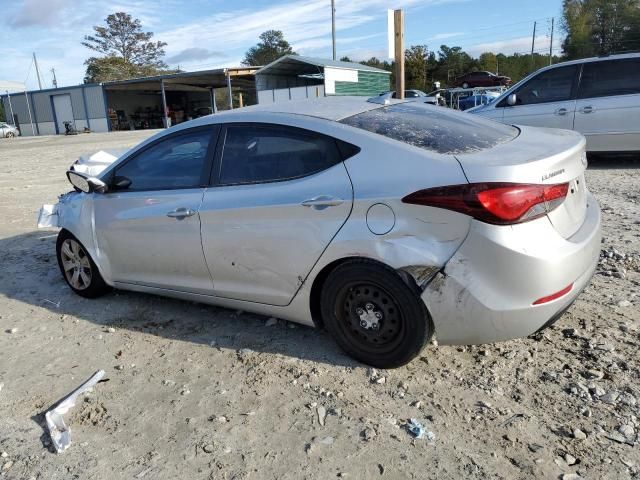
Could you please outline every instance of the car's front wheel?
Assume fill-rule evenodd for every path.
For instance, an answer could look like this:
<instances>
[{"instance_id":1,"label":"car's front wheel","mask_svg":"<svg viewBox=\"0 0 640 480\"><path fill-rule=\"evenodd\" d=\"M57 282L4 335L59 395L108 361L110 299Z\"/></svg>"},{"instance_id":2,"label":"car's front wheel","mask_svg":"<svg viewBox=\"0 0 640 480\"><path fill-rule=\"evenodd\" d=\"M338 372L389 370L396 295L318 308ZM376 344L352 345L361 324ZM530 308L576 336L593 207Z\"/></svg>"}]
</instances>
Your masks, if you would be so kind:
<instances>
[{"instance_id":1,"label":"car's front wheel","mask_svg":"<svg viewBox=\"0 0 640 480\"><path fill-rule=\"evenodd\" d=\"M62 274L70 288L79 295L89 298L95 298L108 292L110 288L104 281L96 265L82 244L68 231L62 230L59 234L57 239L56 248L58 264Z\"/></svg>"},{"instance_id":2,"label":"car's front wheel","mask_svg":"<svg viewBox=\"0 0 640 480\"><path fill-rule=\"evenodd\" d=\"M5 136L7 137L5 138L11 138L15 136L16 135L12 132L8 132Z\"/></svg>"},{"instance_id":3,"label":"car's front wheel","mask_svg":"<svg viewBox=\"0 0 640 480\"><path fill-rule=\"evenodd\" d=\"M410 287L396 272L391 269L367 260L351 260L342 264L330 273L324 284L321 295L321 310L325 326L339 344L349 355L366 364L380 368L395 368L408 363L418 355L433 333L432 321L424 304L415 288Z\"/></svg>"}]
</instances>

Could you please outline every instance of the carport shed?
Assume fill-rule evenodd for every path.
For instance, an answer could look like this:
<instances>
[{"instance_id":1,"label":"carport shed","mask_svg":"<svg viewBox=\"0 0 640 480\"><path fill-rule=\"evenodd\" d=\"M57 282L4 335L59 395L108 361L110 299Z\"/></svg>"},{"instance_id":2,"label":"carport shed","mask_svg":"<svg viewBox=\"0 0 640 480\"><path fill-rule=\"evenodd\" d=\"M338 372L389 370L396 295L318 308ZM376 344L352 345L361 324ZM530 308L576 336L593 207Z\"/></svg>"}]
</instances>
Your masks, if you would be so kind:
<instances>
[{"instance_id":1,"label":"carport shed","mask_svg":"<svg viewBox=\"0 0 640 480\"><path fill-rule=\"evenodd\" d=\"M159 128L217 112L215 89L225 89L224 104L225 108L237 106L243 101L247 104L256 103L254 74L260 67L241 67L172 74L118 81L0 95L9 123L17 123L23 136L57 134L65 133L64 122L71 122L79 132L86 128L96 132Z\"/></svg>"},{"instance_id":2,"label":"carport shed","mask_svg":"<svg viewBox=\"0 0 640 480\"><path fill-rule=\"evenodd\" d=\"M389 90L391 72L357 63L339 61L295 55L288 55L282 57L257 71L255 75L256 88L258 96L258 103L271 103L280 101L323 96L344 95L352 95L373 96Z\"/></svg>"}]
</instances>

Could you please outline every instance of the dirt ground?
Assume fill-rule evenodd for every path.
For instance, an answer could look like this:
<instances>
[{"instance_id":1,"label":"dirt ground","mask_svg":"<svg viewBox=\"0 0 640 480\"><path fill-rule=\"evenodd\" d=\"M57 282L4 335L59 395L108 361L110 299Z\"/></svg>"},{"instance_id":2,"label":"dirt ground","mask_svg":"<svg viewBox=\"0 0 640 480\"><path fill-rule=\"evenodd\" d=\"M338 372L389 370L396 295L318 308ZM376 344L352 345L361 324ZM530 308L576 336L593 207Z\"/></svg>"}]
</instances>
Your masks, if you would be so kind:
<instances>
[{"instance_id":1,"label":"dirt ground","mask_svg":"<svg viewBox=\"0 0 640 480\"><path fill-rule=\"evenodd\" d=\"M63 172L81 153L136 144L150 132L121 133L0 140L0 466L0 478L23 479L326 479L333 478L494 479L557 478L620 479L640 477L639 419L640 411L640 164L633 161L600 161L586 172L588 185L602 204L604 224L603 259L591 285L553 327L537 337L471 348L430 345L415 362L396 370L374 372L344 355L325 332L251 314L135 293L115 292L94 301L75 296L65 285L55 261L55 230L36 230L37 209L69 189ZM100 383L65 418L72 431L72 446L62 454L55 454L43 426L43 412L99 369L106 369L108 382ZM405 428L410 417L419 420L433 436L416 440Z\"/></svg>"}]
</instances>

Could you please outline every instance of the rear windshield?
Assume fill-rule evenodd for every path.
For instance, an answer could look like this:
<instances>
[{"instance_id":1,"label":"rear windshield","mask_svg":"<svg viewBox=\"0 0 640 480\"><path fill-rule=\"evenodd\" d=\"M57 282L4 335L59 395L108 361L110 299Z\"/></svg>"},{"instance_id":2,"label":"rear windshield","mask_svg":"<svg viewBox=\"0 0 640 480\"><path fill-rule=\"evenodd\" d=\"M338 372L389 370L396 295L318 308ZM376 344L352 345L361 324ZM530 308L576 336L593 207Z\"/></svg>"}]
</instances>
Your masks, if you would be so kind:
<instances>
[{"instance_id":1,"label":"rear windshield","mask_svg":"<svg viewBox=\"0 0 640 480\"><path fill-rule=\"evenodd\" d=\"M459 154L480 151L514 139L520 133L517 128L492 121L473 114L458 112L443 107L418 104L409 102L382 107L342 119L341 123L385 136L421 148L443 154Z\"/></svg>"}]
</instances>

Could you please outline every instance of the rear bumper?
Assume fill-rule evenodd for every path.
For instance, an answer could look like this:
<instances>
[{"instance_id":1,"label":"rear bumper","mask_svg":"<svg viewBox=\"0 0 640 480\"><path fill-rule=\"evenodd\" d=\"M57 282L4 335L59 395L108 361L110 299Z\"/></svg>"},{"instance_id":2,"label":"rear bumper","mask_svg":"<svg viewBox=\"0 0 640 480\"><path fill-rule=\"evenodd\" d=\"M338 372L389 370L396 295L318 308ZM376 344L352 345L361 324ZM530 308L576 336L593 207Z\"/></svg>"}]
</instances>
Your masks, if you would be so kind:
<instances>
[{"instance_id":1,"label":"rear bumper","mask_svg":"<svg viewBox=\"0 0 640 480\"><path fill-rule=\"evenodd\" d=\"M440 344L481 344L527 336L539 330L560 312L567 309L589 282L595 271L599 257L601 237L601 222L599 205L591 194L587 194L587 212L583 225L571 238L563 239L554 228L547 217L514 226L495 226L474 221L467 238L446 266L443 274L437 276L423 292L422 297L433 319L438 340ZM533 305L536 300L562 290L572 284L571 290L559 298L543 304Z\"/></svg>"}]
</instances>

